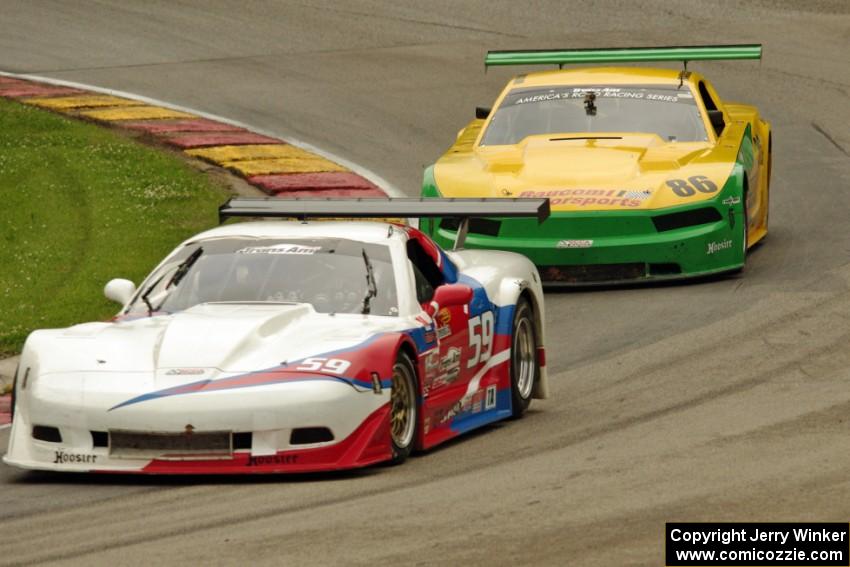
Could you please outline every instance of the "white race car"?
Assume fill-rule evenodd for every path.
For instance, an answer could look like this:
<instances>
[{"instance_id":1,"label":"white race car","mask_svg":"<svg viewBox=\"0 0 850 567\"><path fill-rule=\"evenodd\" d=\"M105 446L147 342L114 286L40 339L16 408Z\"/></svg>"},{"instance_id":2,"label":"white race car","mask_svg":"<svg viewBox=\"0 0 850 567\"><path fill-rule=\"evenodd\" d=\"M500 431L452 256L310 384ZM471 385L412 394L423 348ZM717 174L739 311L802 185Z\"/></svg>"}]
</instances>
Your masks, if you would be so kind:
<instances>
[{"instance_id":1,"label":"white race car","mask_svg":"<svg viewBox=\"0 0 850 567\"><path fill-rule=\"evenodd\" d=\"M546 397L542 290L536 267L523 256L505 252L476 250L444 252L419 230L400 224L370 221L304 221L307 217L352 216L388 217L457 216L463 226L470 216L548 216L548 201L539 199L435 200L402 199L354 201L233 199L221 208L222 216L302 217L301 222L280 220L224 224L181 243L137 289L128 280L112 280L105 288L106 295L124 306L115 320L33 332L25 343L13 391L13 423L6 463L26 469L179 474L301 472L360 467L384 461L402 462L412 450L428 448L487 423L523 414L533 397Z\"/></svg>"}]
</instances>

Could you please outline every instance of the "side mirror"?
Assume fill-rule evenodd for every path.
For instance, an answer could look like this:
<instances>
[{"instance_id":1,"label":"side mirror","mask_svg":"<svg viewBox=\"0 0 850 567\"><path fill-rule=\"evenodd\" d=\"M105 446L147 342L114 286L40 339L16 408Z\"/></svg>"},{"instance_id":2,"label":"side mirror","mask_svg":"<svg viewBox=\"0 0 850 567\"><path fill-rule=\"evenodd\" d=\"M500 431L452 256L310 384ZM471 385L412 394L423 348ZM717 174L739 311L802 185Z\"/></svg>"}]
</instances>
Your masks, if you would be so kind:
<instances>
[{"instance_id":1,"label":"side mirror","mask_svg":"<svg viewBox=\"0 0 850 567\"><path fill-rule=\"evenodd\" d=\"M490 115L492 108L490 107L483 107L477 106L475 109L475 115L476 119L486 119Z\"/></svg>"},{"instance_id":2,"label":"side mirror","mask_svg":"<svg viewBox=\"0 0 850 567\"><path fill-rule=\"evenodd\" d=\"M473 291L470 286L463 284L445 284L436 288L433 301L438 304L439 308L459 306L468 304L472 299L473 295Z\"/></svg>"},{"instance_id":3,"label":"side mirror","mask_svg":"<svg viewBox=\"0 0 850 567\"><path fill-rule=\"evenodd\" d=\"M124 305L131 299L136 290L136 286L132 281L125 279L112 279L104 286L104 294L106 298L118 303Z\"/></svg>"}]
</instances>

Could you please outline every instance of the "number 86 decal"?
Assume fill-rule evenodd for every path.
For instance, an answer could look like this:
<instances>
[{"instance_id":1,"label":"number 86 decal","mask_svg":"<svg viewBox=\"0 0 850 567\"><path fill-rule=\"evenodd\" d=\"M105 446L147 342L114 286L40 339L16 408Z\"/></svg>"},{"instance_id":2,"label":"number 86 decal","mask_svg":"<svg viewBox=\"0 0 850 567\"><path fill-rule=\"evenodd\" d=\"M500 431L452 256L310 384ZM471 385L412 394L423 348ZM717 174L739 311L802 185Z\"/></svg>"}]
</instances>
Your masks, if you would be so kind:
<instances>
[{"instance_id":1,"label":"number 86 decal","mask_svg":"<svg viewBox=\"0 0 850 567\"><path fill-rule=\"evenodd\" d=\"M481 362L486 362L491 356L493 344L494 318L492 311L487 311L479 315L469 319L469 334L470 348L474 348L474 354L468 359L467 368L473 368Z\"/></svg>"}]
</instances>

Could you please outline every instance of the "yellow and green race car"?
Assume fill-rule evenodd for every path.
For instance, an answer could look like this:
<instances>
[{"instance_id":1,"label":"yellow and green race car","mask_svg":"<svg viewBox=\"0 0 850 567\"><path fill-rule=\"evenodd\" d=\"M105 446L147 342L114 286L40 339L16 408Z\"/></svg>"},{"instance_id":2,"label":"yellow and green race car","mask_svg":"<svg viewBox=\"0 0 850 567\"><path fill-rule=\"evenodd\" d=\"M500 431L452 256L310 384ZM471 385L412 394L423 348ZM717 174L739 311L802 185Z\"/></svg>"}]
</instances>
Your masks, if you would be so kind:
<instances>
[{"instance_id":1,"label":"yellow and green race car","mask_svg":"<svg viewBox=\"0 0 850 567\"><path fill-rule=\"evenodd\" d=\"M549 197L552 214L543 225L528 219L475 219L466 224L450 218L426 220L423 228L443 246L462 239L467 247L497 248L526 254L538 267L545 283L574 285L618 283L693 277L743 269L748 249L767 235L772 138L770 126L753 106L723 101L709 82L700 74L686 71L689 60L761 59L761 45L719 46L492 52L487 53L486 65L557 64L561 69L514 76L499 96L492 110L478 108L475 119L460 131L453 146L424 174L423 197ZM617 63L683 60L684 70L631 67L598 67L564 70L563 65L573 63Z\"/></svg>"}]
</instances>

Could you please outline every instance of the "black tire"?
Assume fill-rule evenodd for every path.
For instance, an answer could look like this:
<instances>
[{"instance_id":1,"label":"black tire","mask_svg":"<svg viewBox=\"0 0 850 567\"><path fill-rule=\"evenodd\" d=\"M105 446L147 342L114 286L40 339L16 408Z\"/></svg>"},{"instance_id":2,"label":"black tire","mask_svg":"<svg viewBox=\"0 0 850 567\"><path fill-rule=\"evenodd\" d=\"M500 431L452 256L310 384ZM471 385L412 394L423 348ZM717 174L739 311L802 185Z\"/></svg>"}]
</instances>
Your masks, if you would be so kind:
<instances>
[{"instance_id":1,"label":"black tire","mask_svg":"<svg viewBox=\"0 0 850 567\"><path fill-rule=\"evenodd\" d=\"M418 391L415 368L409 356L403 352L399 352L393 368L392 387L390 407L390 435L392 447L392 453L391 464L399 464L405 461L412 452L417 438L418 428Z\"/></svg>"},{"instance_id":2,"label":"black tire","mask_svg":"<svg viewBox=\"0 0 850 567\"><path fill-rule=\"evenodd\" d=\"M742 270L746 267L748 248L749 221L748 214L748 201L747 203L748 193L746 186L742 196L743 220L743 225L742 229L743 233L743 261Z\"/></svg>"},{"instance_id":3,"label":"black tire","mask_svg":"<svg viewBox=\"0 0 850 567\"><path fill-rule=\"evenodd\" d=\"M767 173L767 179L765 195L765 201L764 206L765 210L764 227L766 233L769 227L769 214L770 192L770 188L772 172L772 134L769 139L768 148Z\"/></svg>"},{"instance_id":4,"label":"black tire","mask_svg":"<svg viewBox=\"0 0 850 567\"><path fill-rule=\"evenodd\" d=\"M537 357L538 340L533 309L526 298L521 298L518 302L515 309L512 332L511 355L511 363L510 367L511 379L512 414L515 419L521 417L529 407L535 387L540 375L540 370Z\"/></svg>"}]
</instances>

